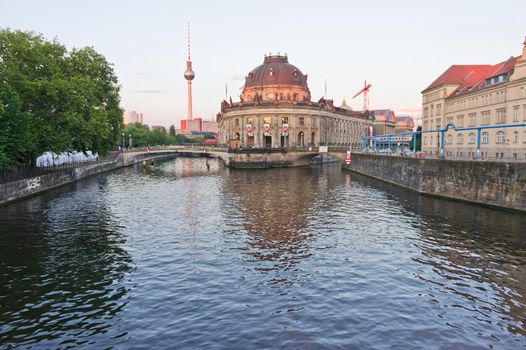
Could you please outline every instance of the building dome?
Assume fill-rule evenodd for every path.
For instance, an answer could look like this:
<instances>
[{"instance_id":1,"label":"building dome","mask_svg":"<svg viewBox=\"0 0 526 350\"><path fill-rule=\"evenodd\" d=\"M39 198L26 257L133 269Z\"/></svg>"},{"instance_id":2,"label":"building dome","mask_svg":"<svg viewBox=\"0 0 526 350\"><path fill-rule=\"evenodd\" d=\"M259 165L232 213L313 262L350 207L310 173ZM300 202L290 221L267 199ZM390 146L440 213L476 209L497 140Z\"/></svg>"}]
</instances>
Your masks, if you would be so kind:
<instances>
[{"instance_id":1,"label":"building dome","mask_svg":"<svg viewBox=\"0 0 526 350\"><path fill-rule=\"evenodd\" d=\"M347 106L346 99L344 98L341 105L338 107L340 108L348 110L351 110L352 112L352 108L348 105Z\"/></svg>"},{"instance_id":2,"label":"building dome","mask_svg":"<svg viewBox=\"0 0 526 350\"><path fill-rule=\"evenodd\" d=\"M260 95L263 100L285 99L280 96L293 94L295 100L301 100L310 99L310 94L307 82L307 75L305 75L295 66L289 63L287 56L275 55L270 55L265 57L263 64L252 70L246 77L243 92L243 97L247 100L253 100L255 95ZM294 98L289 96L289 100Z\"/></svg>"}]
</instances>

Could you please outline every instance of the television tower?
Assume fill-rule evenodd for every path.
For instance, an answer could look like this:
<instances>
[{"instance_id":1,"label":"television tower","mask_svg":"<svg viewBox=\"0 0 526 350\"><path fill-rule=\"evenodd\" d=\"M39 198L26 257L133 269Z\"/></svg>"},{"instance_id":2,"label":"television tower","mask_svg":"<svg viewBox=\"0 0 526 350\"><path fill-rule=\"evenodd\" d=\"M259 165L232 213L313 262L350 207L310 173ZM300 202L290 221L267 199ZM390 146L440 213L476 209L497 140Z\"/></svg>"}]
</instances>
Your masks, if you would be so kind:
<instances>
[{"instance_id":1,"label":"television tower","mask_svg":"<svg viewBox=\"0 0 526 350\"><path fill-rule=\"evenodd\" d=\"M192 80L194 79L195 75L194 71L192 69L192 64L190 56L190 23L188 23L188 43L187 45L188 55L186 63L186 69L184 73L184 76L187 81L188 89L188 115L187 119L192 121L192 97L191 88Z\"/></svg>"}]
</instances>

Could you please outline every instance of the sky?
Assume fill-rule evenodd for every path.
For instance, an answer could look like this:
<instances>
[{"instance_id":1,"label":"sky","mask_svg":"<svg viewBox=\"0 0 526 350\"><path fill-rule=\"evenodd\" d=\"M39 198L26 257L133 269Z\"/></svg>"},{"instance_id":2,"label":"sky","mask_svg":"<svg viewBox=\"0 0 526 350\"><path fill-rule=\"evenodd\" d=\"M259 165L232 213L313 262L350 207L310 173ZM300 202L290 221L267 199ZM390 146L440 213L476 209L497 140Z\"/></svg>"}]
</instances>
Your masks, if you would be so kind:
<instances>
[{"instance_id":1,"label":"sky","mask_svg":"<svg viewBox=\"0 0 526 350\"><path fill-rule=\"evenodd\" d=\"M290 62L307 75L313 101L323 96L326 82L328 98L332 98L338 106L344 97L353 109L361 110L363 99L351 97L363 87L364 79L371 83L370 109L392 109L399 113L421 117L421 92L452 64L494 64L520 54L526 33L526 0L502 0L498 1L474 0L455 0L340 1L334 0L266 1L135 0L79 0L57 1L0 0L0 27L41 33L48 39L55 38L68 48L92 46L113 64L121 86L121 107L144 113L144 122L150 125L177 125L187 115L187 97L186 82L183 77L187 52L187 22L191 23L191 56L196 77L193 81L193 115L208 120L214 119L225 96L225 86L234 101L238 100L246 74L263 62L264 53L287 53Z\"/></svg>"}]
</instances>

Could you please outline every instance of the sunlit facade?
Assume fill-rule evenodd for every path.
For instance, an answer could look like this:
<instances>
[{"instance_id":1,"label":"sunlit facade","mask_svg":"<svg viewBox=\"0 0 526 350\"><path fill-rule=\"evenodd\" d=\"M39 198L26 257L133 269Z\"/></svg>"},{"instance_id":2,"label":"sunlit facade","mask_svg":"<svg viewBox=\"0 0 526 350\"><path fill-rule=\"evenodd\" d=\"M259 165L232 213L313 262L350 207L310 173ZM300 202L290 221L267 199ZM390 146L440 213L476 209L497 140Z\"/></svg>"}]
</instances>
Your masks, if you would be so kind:
<instances>
[{"instance_id":1,"label":"sunlit facade","mask_svg":"<svg viewBox=\"0 0 526 350\"><path fill-rule=\"evenodd\" d=\"M452 123L458 128L493 126L526 123L526 41L525 39L522 55L510 58L496 65L453 65L423 91L423 117L422 126L424 131L441 129ZM481 130L480 147L480 158L485 159L526 160L526 127L510 127ZM444 135L444 153L445 157L472 158L476 157L477 137L477 130L455 131L451 129ZM422 138L422 150L429 155L440 155L440 140L438 133L425 133Z\"/></svg>"},{"instance_id":2,"label":"sunlit facade","mask_svg":"<svg viewBox=\"0 0 526 350\"><path fill-rule=\"evenodd\" d=\"M245 148L267 148L304 147L324 145L344 146L359 149L361 145L361 137L368 134L372 121L368 113L357 112L347 108L336 107L332 100L322 99L316 102L311 101L311 96L306 77L299 69L288 62L287 56L271 55L265 57L264 63L253 70L246 76L245 83L239 102L223 101L217 119L219 126L219 142L225 144L231 144L234 139L234 145Z\"/></svg>"}]
</instances>

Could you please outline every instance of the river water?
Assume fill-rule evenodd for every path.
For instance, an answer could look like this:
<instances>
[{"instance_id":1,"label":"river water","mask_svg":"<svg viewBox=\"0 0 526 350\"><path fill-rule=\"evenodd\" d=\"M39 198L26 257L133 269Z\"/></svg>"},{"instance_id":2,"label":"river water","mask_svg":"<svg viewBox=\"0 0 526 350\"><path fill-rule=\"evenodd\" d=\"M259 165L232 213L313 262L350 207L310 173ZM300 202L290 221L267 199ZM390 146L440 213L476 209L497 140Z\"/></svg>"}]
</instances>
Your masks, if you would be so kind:
<instances>
[{"instance_id":1,"label":"river water","mask_svg":"<svg viewBox=\"0 0 526 350\"><path fill-rule=\"evenodd\" d=\"M0 348L235 349L239 348L334 349L517 349L526 347L526 215L426 197L342 170L335 166L264 170L228 170L216 159L208 172L203 159L177 158L147 169L129 168L94 177L0 208Z\"/></svg>"}]
</instances>

